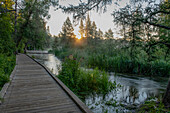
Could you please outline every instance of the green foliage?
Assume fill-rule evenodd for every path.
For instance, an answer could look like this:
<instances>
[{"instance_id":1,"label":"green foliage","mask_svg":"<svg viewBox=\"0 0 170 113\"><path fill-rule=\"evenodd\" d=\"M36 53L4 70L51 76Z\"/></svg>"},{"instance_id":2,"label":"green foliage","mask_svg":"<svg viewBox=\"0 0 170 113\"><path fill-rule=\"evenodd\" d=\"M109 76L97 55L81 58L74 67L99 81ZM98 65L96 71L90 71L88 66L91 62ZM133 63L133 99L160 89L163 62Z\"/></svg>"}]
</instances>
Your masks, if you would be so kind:
<instances>
[{"instance_id":1,"label":"green foliage","mask_svg":"<svg viewBox=\"0 0 170 113\"><path fill-rule=\"evenodd\" d=\"M9 76L11 73L15 65L15 56L5 56L7 55L0 54L0 90L2 88L5 83L9 81Z\"/></svg>"},{"instance_id":2,"label":"green foliage","mask_svg":"<svg viewBox=\"0 0 170 113\"><path fill-rule=\"evenodd\" d=\"M104 33L106 34L104 35L106 39L113 38L113 31L110 29Z\"/></svg>"},{"instance_id":3,"label":"green foliage","mask_svg":"<svg viewBox=\"0 0 170 113\"><path fill-rule=\"evenodd\" d=\"M13 44L15 44L11 36L12 36L13 28L14 27L11 20L10 15L9 13L5 14L0 14L0 54L5 53L6 55L10 55L14 53L15 49L15 45Z\"/></svg>"},{"instance_id":4,"label":"green foliage","mask_svg":"<svg viewBox=\"0 0 170 113\"><path fill-rule=\"evenodd\" d=\"M9 76L11 73L14 67L15 63L15 59L14 54L16 50L16 46L19 52L23 53L25 48L29 45L29 49L42 49L46 46L49 41L49 35L46 31L46 24L44 20L44 17L48 15L48 10L51 4L55 5L50 1L45 1L29 0L19 1L17 2L22 2L20 7L22 7L21 11L18 7L18 14L17 25L14 27L14 12L9 10L13 10L14 1L10 0L2 0L0 4L0 55L0 88L7 82L9 81ZM15 38L14 28L15 28L17 32L17 36Z\"/></svg>"},{"instance_id":5,"label":"green foliage","mask_svg":"<svg viewBox=\"0 0 170 113\"><path fill-rule=\"evenodd\" d=\"M47 19L49 18L49 14L48 13L50 5L54 5L53 1L47 1L29 0L23 0L25 1L20 1L22 2L22 6L20 7L23 7L22 10L18 9L19 14L18 17L17 22L18 20L17 29L16 45L19 52L23 52L24 49L28 49L31 50L36 49L41 50L45 48L50 46L50 37L49 28L46 28L46 24L45 20L47 17Z\"/></svg>"},{"instance_id":6,"label":"green foliage","mask_svg":"<svg viewBox=\"0 0 170 113\"><path fill-rule=\"evenodd\" d=\"M91 29L92 25L91 26L91 21L89 16L88 14L85 26L85 36L87 39L87 41L90 37L91 39L91 31L90 33Z\"/></svg>"},{"instance_id":7,"label":"green foliage","mask_svg":"<svg viewBox=\"0 0 170 113\"><path fill-rule=\"evenodd\" d=\"M138 112L141 113L163 113L168 112L166 113L170 112L170 108L169 111L167 108L166 110L163 104L164 103L152 101L145 101L145 102L140 108Z\"/></svg>"},{"instance_id":8,"label":"green foliage","mask_svg":"<svg viewBox=\"0 0 170 113\"><path fill-rule=\"evenodd\" d=\"M116 100L111 99L111 100L108 101L104 104L106 105L115 107L119 106Z\"/></svg>"},{"instance_id":9,"label":"green foliage","mask_svg":"<svg viewBox=\"0 0 170 113\"><path fill-rule=\"evenodd\" d=\"M83 20L81 19L79 28L79 32L81 36L81 38L83 38L84 30Z\"/></svg>"},{"instance_id":10,"label":"green foliage","mask_svg":"<svg viewBox=\"0 0 170 113\"><path fill-rule=\"evenodd\" d=\"M66 58L63 64L62 65L62 70L59 75L58 78L62 81L63 81L66 86L67 86L76 94L81 98L84 98L85 95L92 93L100 93L104 94L113 89L116 87L116 83L113 83L108 80L108 75L103 70L102 72L100 71L96 68L92 71L93 70L89 71L84 69L82 69L79 67L79 63L75 58L74 60L72 55L68 57L70 58Z\"/></svg>"},{"instance_id":11,"label":"green foliage","mask_svg":"<svg viewBox=\"0 0 170 113\"><path fill-rule=\"evenodd\" d=\"M64 45L62 46L69 47L73 47L75 39L75 35L73 31L74 31L74 29L70 20L68 16L62 27L62 32L60 32L59 37L61 39L60 42Z\"/></svg>"},{"instance_id":12,"label":"green foliage","mask_svg":"<svg viewBox=\"0 0 170 113\"><path fill-rule=\"evenodd\" d=\"M5 83L9 82L9 77L5 75L1 72L0 73L0 91L1 89Z\"/></svg>"},{"instance_id":13,"label":"green foliage","mask_svg":"<svg viewBox=\"0 0 170 113\"><path fill-rule=\"evenodd\" d=\"M91 54L93 55L89 56L88 63L90 66L95 67L97 66L98 67L101 69L107 70L108 71L112 71L120 73L127 73L143 75L152 76L170 76L170 63L163 60L157 60L150 62L145 61L145 62L141 60L136 59L132 60L129 58L125 56L120 56L110 57L106 55L100 54Z\"/></svg>"},{"instance_id":14,"label":"green foliage","mask_svg":"<svg viewBox=\"0 0 170 113\"><path fill-rule=\"evenodd\" d=\"M167 62L164 58L162 52L163 54L163 50L159 49L155 54L160 54L160 56L156 58L156 59L149 62L148 63L147 57L148 57L145 51L141 50L140 48L136 49L137 52L135 56L136 56L135 59L131 59L131 58L129 55L129 51L127 48L125 52L123 49L116 49L108 50L107 47L107 43L105 43L102 48L98 47L93 48L89 47L83 48L84 49L75 48L71 48L55 49L55 55L60 58L62 59L70 55L71 54L77 59L81 61L80 64L82 66L93 68L97 67L101 70L109 71L111 72L124 73L152 76L166 77L170 76L170 62Z\"/></svg>"},{"instance_id":15,"label":"green foliage","mask_svg":"<svg viewBox=\"0 0 170 113\"><path fill-rule=\"evenodd\" d=\"M62 48L64 49L56 49L55 48L54 53L58 58L63 59L71 54L72 52L70 49L69 52L67 48Z\"/></svg>"},{"instance_id":16,"label":"green foliage","mask_svg":"<svg viewBox=\"0 0 170 113\"><path fill-rule=\"evenodd\" d=\"M15 58L14 54L15 50L15 45L14 41L12 37L14 29L14 27L13 22L11 18L15 17L14 16L11 12L5 12L7 13L2 12L1 14L0 12L0 91L1 89L5 83L9 81L9 77L15 65ZM11 0L2 0L1 2L0 8L4 8L6 10L11 10L13 9L12 5L15 3Z\"/></svg>"}]
</instances>

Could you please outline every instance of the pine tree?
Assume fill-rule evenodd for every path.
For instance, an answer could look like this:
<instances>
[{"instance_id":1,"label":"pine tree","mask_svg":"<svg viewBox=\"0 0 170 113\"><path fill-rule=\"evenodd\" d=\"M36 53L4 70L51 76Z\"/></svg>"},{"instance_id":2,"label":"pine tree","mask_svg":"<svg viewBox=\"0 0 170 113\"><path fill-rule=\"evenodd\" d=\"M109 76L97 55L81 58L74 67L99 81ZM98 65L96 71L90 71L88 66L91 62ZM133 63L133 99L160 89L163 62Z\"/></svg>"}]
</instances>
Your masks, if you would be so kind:
<instances>
[{"instance_id":1,"label":"pine tree","mask_svg":"<svg viewBox=\"0 0 170 113\"><path fill-rule=\"evenodd\" d=\"M94 45L96 45L98 41L97 32L97 27L94 21L93 22L91 28L91 33L90 31L91 37L91 41L90 42Z\"/></svg>"},{"instance_id":2,"label":"pine tree","mask_svg":"<svg viewBox=\"0 0 170 113\"><path fill-rule=\"evenodd\" d=\"M75 38L75 35L73 31L74 31L74 29L70 20L68 16L62 27L61 38L62 38L61 41L63 43L67 46L70 46L73 42Z\"/></svg>"},{"instance_id":3,"label":"pine tree","mask_svg":"<svg viewBox=\"0 0 170 113\"><path fill-rule=\"evenodd\" d=\"M85 29L85 37L87 40L91 38L90 32L91 30L91 21L88 13L87 17Z\"/></svg>"},{"instance_id":4,"label":"pine tree","mask_svg":"<svg viewBox=\"0 0 170 113\"><path fill-rule=\"evenodd\" d=\"M81 36L82 39L84 34L84 29L83 20L81 19L79 28L79 32Z\"/></svg>"},{"instance_id":5,"label":"pine tree","mask_svg":"<svg viewBox=\"0 0 170 113\"><path fill-rule=\"evenodd\" d=\"M73 34L74 29L70 20L68 16L62 27L62 32L64 36L65 34L66 38L73 38L74 36L74 32Z\"/></svg>"},{"instance_id":6,"label":"pine tree","mask_svg":"<svg viewBox=\"0 0 170 113\"><path fill-rule=\"evenodd\" d=\"M97 38L97 27L94 21L93 22L91 28L91 32L90 33L93 39L96 38Z\"/></svg>"},{"instance_id":7,"label":"pine tree","mask_svg":"<svg viewBox=\"0 0 170 113\"><path fill-rule=\"evenodd\" d=\"M108 39L112 39L113 37L113 32L110 28L106 33L105 31L105 38Z\"/></svg>"},{"instance_id":8,"label":"pine tree","mask_svg":"<svg viewBox=\"0 0 170 113\"><path fill-rule=\"evenodd\" d=\"M99 39L102 39L103 37L103 33L99 28L98 35Z\"/></svg>"}]
</instances>

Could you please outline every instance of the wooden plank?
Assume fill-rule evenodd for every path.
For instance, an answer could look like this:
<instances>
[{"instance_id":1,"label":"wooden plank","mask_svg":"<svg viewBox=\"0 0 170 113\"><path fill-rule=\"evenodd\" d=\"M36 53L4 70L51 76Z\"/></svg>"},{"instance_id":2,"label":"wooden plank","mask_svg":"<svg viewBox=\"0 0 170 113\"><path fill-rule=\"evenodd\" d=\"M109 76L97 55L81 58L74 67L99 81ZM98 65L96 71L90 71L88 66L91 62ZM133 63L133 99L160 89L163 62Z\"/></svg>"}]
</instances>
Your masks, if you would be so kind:
<instances>
[{"instance_id":1,"label":"wooden plank","mask_svg":"<svg viewBox=\"0 0 170 113\"><path fill-rule=\"evenodd\" d=\"M26 53L35 54L48 54L48 51L35 50L26 50Z\"/></svg>"},{"instance_id":2,"label":"wooden plank","mask_svg":"<svg viewBox=\"0 0 170 113\"><path fill-rule=\"evenodd\" d=\"M58 106L54 105L44 106L35 106L28 109L29 108L25 108L11 109L5 109L6 112L11 113L35 113L40 112L40 113L44 112L45 113L49 113L49 111L53 110L54 112L52 113L73 113L71 112L76 113L80 113L80 111L79 111L75 108L73 107L76 106L68 103L64 103L62 106L61 104Z\"/></svg>"},{"instance_id":3,"label":"wooden plank","mask_svg":"<svg viewBox=\"0 0 170 113\"><path fill-rule=\"evenodd\" d=\"M6 93L4 95L4 101L0 107L0 112L5 113L36 113L40 112L43 113L72 113L91 112L90 110L85 110L84 111L84 106L88 109L83 103L82 107L80 107L82 103L77 103L77 99L75 102L75 98L71 98L76 95L72 94L68 94L63 87L62 88L60 83L59 85L56 81L43 66L39 65L38 63L31 59L27 56L23 54L18 54L17 57L16 64L17 64L15 72L11 77L11 81L6 89Z\"/></svg>"},{"instance_id":4,"label":"wooden plank","mask_svg":"<svg viewBox=\"0 0 170 113\"><path fill-rule=\"evenodd\" d=\"M83 112L88 113L92 113L92 111L90 111L88 107L73 93L66 85L65 87L65 84L61 81L54 75L48 70L50 69L48 69L42 64L33 59L33 60L43 67L49 74L50 76L51 74L51 76L63 89L70 97L71 98L72 98L74 102L78 105ZM29 57L31 58L30 55Z\"/></svg>"}]
</instances>

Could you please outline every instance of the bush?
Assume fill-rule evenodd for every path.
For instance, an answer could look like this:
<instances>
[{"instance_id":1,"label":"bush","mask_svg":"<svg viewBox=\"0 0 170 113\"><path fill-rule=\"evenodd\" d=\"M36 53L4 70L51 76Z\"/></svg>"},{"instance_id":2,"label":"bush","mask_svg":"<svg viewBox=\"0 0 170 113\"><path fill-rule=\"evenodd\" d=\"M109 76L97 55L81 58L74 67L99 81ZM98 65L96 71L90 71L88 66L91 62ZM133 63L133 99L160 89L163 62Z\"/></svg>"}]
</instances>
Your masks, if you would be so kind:
<instances>
[{"instance_id":1,"label":"bush","mask_svg":"<svg viewBox=\"0 0 170 113\"><path fill-rule=\"evenodd\" d=\"M96 68L93 70L88 71L79 67L79 63L75 58L74 60L72 54L70 57L65 59L64 63L62 63L62 70L59 74L58 78L76 94L81 98L82 98L86 97L84 96L91 93L99 93L104 94L108 92L116 87L116 83L113 83L110 81L109 80L107 73L106 73L103 71L99 71L98 68Z\"/></svg>"},{"instance_id":2,"label":"bush","mask_svg":"<svg viewBox=\"0 0 170 113\"><path fill-rule=\"evenodd\" d=\"M2 88L5 83L9 81L9 77L11 73L12 72L15 65L15 56L8 56L1 54L0 55L0 90Z\"/></svg>"}]
</instances>

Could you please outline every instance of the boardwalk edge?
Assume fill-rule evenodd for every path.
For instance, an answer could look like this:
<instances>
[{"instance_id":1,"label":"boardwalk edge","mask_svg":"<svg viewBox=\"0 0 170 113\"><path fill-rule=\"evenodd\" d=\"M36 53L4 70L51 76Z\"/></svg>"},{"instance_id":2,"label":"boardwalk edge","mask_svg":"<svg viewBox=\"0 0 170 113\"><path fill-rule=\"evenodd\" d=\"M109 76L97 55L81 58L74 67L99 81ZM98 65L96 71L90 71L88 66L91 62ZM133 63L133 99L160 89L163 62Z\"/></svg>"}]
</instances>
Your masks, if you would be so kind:
<instances>
[{"instance_id":1,"label":"boardwalk edge","mask_svg":"<svg viewBox=\"0 0 170 113\"><path fill-rule=\"evenodd\" d=\"M54 74L50 72L50 70L45 67L47 66L45 66L34 59L30 56L26 54L26 55L37 63L42 66L53 79L58 83L61 87L68 95L76 104L84 113L92 113L92 111L78 98L65 84L57 78Z\"/></svg>"},{"instance_id":2,"label":"boardwalk edge","mask_svg":"<svg viewBox=\"0 0 170 113\"><path fill-rule=\"evenodd\" d=\"M16 56L16 64L10 76L10 81L6 83L5 83L0 92L0 106L3 102L3 99L6 93L9 86L10 85L13 78L15 74L17 68L17 64L18 60Z\"/></svg>"}]
</instances>

